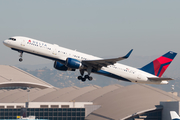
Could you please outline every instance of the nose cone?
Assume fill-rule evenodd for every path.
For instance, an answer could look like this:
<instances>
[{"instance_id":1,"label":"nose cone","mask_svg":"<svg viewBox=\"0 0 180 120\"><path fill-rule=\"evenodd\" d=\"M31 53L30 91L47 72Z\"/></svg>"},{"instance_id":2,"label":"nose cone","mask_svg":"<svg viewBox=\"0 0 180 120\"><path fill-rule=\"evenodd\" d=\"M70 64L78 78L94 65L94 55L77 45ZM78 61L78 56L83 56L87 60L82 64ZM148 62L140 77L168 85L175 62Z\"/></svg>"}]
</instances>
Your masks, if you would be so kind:
<instances>
[{"instance_id":1,"label":"nose cone","mask_svg":"<svg viewBox=\"0 0 180 120\"><path fill-rule=\"evenodd\" d=\"M9 42L9 40L4 40L3 43L4 45L8 46Z\"/></svg>"},{"instance_id":2,"label":"nose cone","mask_svg":"<svg viewBox=\"0 0 180 120\"><path fill-rule=\"evenodd\" d=\"M4 40L3 43L5 46L7 44L7 40Z\"/></svg>"}]
</instances>

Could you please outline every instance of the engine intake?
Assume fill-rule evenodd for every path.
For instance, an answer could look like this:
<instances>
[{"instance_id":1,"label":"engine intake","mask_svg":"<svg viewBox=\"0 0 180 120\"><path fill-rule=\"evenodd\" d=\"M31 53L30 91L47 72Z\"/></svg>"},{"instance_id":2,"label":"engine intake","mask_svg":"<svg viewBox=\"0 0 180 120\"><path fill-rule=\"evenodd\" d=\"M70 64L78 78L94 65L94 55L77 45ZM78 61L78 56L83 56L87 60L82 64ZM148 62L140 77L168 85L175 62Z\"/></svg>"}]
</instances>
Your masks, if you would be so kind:
<instances>
[{"instance_id":1,"label":"engine intake","mask_svg":"<svg viewBox=\"0 0 180 120\"><path fill-rule=\"evenodd\" d=\"M76 59L71 58L67 58L66 61L66 67L74 69L79 69L82 65L80 61Z\"/></svg>"},{"instance_id":2,"label":"engine intake","mask_svg":"<svg viewBox=\"0 0 180 120\"><path fill-rule=\"evenodd\" d=\"M58 70L65 71L66 71L68 70L68 66L67 68L64 64L59 63L61 62L55 61L54 64L54 68Z\"/></svg>"}]
</instances>

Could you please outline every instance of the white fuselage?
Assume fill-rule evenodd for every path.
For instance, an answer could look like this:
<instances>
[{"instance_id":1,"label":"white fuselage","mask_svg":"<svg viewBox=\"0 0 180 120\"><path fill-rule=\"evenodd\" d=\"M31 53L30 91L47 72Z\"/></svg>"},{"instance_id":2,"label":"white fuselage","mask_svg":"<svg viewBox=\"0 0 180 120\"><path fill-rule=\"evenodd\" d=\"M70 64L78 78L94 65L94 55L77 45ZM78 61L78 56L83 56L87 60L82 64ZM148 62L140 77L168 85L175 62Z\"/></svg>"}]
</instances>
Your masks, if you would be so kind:
<instances>
[{"instance_id":1,"label":"white fuselage","mask_svg":"<svg viewBox=\"0 0 180 120\"><path fill-rule=\"evenodd\" d=\"M79 52L75 50L71 50L66 48L61 47L55 44L51 44L41 41L25 37L20 37L16 36L18 37L12 37L16 39L15 41L11 40L5 40L4 43L7 46L15 50L20 51L26 52L32 54L47 58L54 60L63 61L61 62L66 61L67 58L72 58L76 59L80 61L85 60L98 60L103 59L98 57L97 57ZM126 81L139 83L152 84L166 84L169 82L165 81L152 81L148 80L148 77L158 77L156 76L151 74L143 71L136 68L125 65L118 63L113 64L115 65L110 65L106 67L102 67L100 71L101 72L95 72L99 74L100 74L117 79Z\"/></svg>"}]
</instances>

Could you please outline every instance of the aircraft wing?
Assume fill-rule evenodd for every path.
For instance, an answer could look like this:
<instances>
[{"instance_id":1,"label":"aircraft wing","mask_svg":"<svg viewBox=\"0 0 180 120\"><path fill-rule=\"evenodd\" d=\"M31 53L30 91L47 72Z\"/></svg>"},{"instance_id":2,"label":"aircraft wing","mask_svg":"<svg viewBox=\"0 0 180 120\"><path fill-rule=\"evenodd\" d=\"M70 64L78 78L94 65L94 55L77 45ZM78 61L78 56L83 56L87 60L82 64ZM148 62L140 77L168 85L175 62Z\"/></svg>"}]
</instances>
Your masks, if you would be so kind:
<instances>
[{"instance_id":1,"label":"aircraft wing","mask_svg":"<svg viewBox=\"0 0 180 120\"><path fill-rule=\"evenodd\" d=\"M113 65L114 64L118 61L123 60L128 58L133 50L132 48L125 56L116 58L108 59L93 60L83 60L82 63L87 66L91 66L93 68L100 69L98 68L107 67L109 65Z\"/></svg>"}]
</instances>

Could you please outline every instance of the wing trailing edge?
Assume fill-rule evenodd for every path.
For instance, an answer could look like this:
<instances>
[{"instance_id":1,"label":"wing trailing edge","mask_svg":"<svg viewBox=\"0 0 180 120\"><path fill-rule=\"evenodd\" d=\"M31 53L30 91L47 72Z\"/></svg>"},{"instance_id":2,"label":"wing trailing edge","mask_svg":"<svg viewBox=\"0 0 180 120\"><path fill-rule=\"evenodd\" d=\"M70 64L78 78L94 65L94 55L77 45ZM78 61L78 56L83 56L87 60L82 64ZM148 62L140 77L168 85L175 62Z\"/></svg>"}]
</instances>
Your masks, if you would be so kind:
<instances>
[{"instance_id":1,"label":"wing trailing edge","mask_svg":"<svg viewBox=\"0 0 180 120\"><path fill-rule=\"evenodd\" d=\"M90 66L97 69L97 68L106 67L109 65L112 65L119 61L126 59L129 57L133 50L132 48L125 56L116 58L107 59L93 60L84 60L81 62L85 65Z\"/></svg>"}]
</instances>

